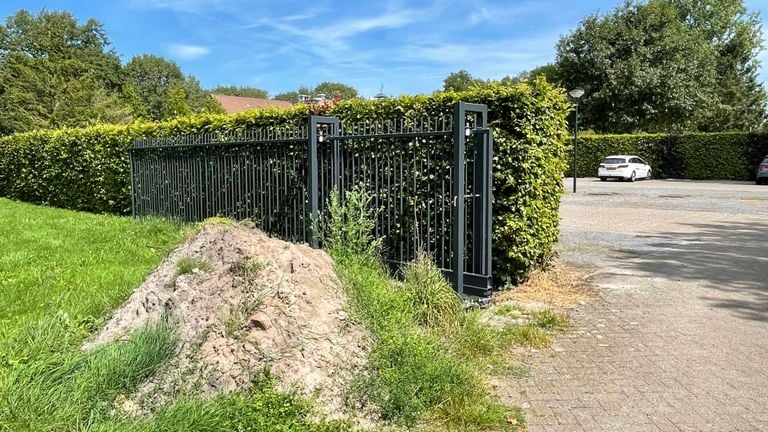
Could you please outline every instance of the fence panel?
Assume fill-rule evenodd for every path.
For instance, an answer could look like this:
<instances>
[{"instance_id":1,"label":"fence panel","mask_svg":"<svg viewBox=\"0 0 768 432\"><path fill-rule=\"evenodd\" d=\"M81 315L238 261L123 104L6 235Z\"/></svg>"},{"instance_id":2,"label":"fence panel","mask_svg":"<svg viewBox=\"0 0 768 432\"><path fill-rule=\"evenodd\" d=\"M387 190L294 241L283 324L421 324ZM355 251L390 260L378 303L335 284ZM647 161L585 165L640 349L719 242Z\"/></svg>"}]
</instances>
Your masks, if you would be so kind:
<instances>
[{"instance_id":1,"label":"fence panel","mask_svg":"<svg viewBox=\"0 0 768 432\"><path fill-rule=\"evenodd\" d=\"M400 118L342 124L336 117L311 116L306 125L298 127L275 127L249 131L166 138L145 138L136 141L131 151L133 216L161 216L187 221L198 221L215 216L254 220L263 231L291 241L309 242L314 248L320 246L311 229L311 220L322 212L334 188L338 189L343 200L345 191L360 184L371 197L378 212L376 235L384 238L384 257L394 268L411 261L421 252L428 253L460 292L487 297L491 292L490 254L491 240L490 227L492 138L487 126L487 109L482 105L458 103L454 112L424 118Z\"/></svg>"}]
</instances>

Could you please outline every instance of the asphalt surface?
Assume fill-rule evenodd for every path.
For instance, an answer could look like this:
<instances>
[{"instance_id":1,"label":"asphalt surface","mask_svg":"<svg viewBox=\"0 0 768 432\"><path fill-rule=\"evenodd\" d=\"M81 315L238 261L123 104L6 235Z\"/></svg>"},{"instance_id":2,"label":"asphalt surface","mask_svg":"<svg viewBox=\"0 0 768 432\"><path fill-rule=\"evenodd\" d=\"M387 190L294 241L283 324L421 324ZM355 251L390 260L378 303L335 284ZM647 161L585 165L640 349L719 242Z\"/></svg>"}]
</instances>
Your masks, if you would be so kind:
<instances>
[{"instance_id":1,"label":"asphalt surface","mask_svg":"<svg viewBox=\"0 0 768 432\"><path fill-rule=\"evenodd\" d=\"M561 203L561 239L558 248L561 261L588 269L588 282L598 292L598 299L571 312L574 328L558 339L552 348L535 354L529 359L530 377L521 381L522 391L509 391L508 399L527 408L530 431L768 431L768 187L745 182L649 180L632 183L578 179L576 195L571 192L572 179L565 179L567 193Z\"/></svg>"}]
</instances>

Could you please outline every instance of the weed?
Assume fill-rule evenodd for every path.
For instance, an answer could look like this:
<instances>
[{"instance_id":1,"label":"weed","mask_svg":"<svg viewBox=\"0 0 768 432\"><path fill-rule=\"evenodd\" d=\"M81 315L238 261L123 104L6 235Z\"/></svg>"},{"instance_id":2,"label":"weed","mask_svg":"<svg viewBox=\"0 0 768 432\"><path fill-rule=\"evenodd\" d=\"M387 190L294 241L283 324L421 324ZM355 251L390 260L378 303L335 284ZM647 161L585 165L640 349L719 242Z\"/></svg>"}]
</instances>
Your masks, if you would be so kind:
<instances>
[{"instance_id":1,"label":"weed","mask_svg":"<svg viewBox=\"0 0 768 432\"><path fill-rule=\"evenodd\" d=\"M328 201L328 215L313 222L313 229L322 239L324 248L336 255L343 254L350 254L368 257L378 257L381 251L382 239L374 237L375 225L378 210L371 208L372 198L364 192L362 186L355 186L353 189L346 191L343 204L338 190L334 189Z\"/></svg>"},{"instance_id":2,"label":"weed","mask_svg":"<svg viewBox=\"0 0 768 432\"><path fill-rule=\"evenodd\" d=\"M330 203L333 210L324 225L325 243L337 265L337 270L350 297L353 312L373 333L376 341L369 358L367 373L355 382L353 392L358 398L376 406L384 419L396 424L411 427L426 420L454 429L485 430L513 430L508 420L514 414L495 400L485 384L486 362L483 356L489 353L500 362L505 334L480 323L477 312L463 310L458 298L428 257L423 256L404 270L404 282L399 284L391 280L381 264L376 260L378 243L370 237L369 200L360 196L351 201L348 194L346 204Z\"/></svg>"},{"instance_id":3,"label":"weed","mask_svg":"<svg viewBox=\"0 0 768 432\"><path fill-rule=\"evenodd\" d=\"M176 277L183 275L190 274L196 270L204 272L211 270L211 264L203 258L193 257L183 257L179 259L176 265L177 269L175 273Z\"/></svg>"},{"instance_id":4,"label":"weed","mask_svg":"<svg viewBox=\"0 0 768 432\"><path fill-rule=\"evenodd\" d=\"M267 264L253 257L249 257L238 261L232 265L231 270L234 275L242 278L249 284L259 277L266 268Z\"/></svg>"},{"instance_id":5,"label":"weed","mask_svg":"<svg viewBox=\"0 0 768 432\"><path fill-rule=\"evenodd\" d=\"M530 323L525 325L517 325L509 326L504 329L504 333L509 337L512 342L520 346L528 346L537 348L549 346L551 341L548 333L535 325L535 324Z\"/></svg>"},{"instance_id":6,"label":"weed","mask_svg":"<svg viewBox=\"0 0 768 432\"><path fill-rule=\"evenodd\" d=\"M494 311L495 315L506 316L518 316L522 315L522 310L517 306L509 303L505 303L497 307Z\"/></svg>"},{"instance_id":7,"label":"weed","mask_svg":"<svg viewBox=\"0 0 768 432\"><path fill-rule=\"evenodd\" d=\"M531 315L533 322L537 327L550 330L561 330L567 328L569 325L567 318L563 314L548 310L543 310L541 311L536 311L531 313Z\"/></svg>"},{"instance_id":8,"label":"weed","mask_svg":"<svg viewBox=\"0 0 768 432\"><path fill-rule=\"evenodd\" d=\"M257 310L261 303L257 300L247 299L242 299L232 304L229 304L225 317L223 321L224 332L227 337L233 337L243 326L246 320Z\"/></svg>"},{"instance_id":9,"label":"weed","mask_svg":"<svg viewBox=\"0 0 768 432\"><path fill-rule=\"evenodd\" d=\"M460 300L441 272L433 263L430 256L424 254L420 254L414 262L406 266L403 275L404 279L403 288L407 294L417 322L431 328L448 328L456 326L462 307Z\"/></svg>"}]
</instances>

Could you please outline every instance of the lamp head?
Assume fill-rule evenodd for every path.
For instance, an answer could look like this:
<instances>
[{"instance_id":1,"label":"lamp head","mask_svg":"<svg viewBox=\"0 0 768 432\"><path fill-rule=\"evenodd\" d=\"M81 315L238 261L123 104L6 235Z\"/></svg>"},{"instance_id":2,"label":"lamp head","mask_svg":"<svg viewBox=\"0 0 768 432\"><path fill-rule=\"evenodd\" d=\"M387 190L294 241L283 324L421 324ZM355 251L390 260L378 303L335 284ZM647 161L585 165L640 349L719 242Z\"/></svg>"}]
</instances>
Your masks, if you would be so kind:
<instances>
[{"instance_id":1,"label":"lamp head","mask_svg":"<svg viewBox=\"0 0 768 432\"><path fill-rule=\"evenodd\" d=\"M580 88L575 88L577 89L570 90L568 93L572 98L577 99L581 98L584 94L585 92L584 90Z\"/></svg>"}]
</instances>

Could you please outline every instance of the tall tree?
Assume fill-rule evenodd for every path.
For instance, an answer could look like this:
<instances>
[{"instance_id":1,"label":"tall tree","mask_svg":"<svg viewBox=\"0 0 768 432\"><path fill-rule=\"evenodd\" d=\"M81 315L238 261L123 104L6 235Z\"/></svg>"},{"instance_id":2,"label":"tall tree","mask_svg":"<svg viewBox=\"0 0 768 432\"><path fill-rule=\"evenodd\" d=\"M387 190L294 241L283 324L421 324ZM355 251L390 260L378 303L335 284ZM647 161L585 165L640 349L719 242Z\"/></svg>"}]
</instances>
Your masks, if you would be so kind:
<instances>
[{"instance_id":1,"label":"tall tree","mask_svg":"<svg viewBox=\"0 0 768 432\"><path fill-rule=\"evenodd\" d=\"M21 10L6 20L6 24L0 27L0 132L6 133L43 128L84 125L92 121L95 102L114 94L119 87L120 62L114 51L109 48L109 42L101 24L92 19L81 25L67 12L54 12L42 11L36 16L25 10Z\"/></svg>"},{"instance_id":2,"label":"tall tree","mask_svg":"<svg viewBox=\"0 0 768 432\"><path fill-rule=\"evenodd\" d=\"M159 56L147 54L133 57L125 66L123 70L126 85L131 87L137 97L132 101L141 104L133 107L137 114L144 111L148 119L155 120L161 120L173 116L172 110L168 107L169 93L172 87L182 85L184 78L180 68L176 63Z\"/></svg>"},{"instance_id":3,"label":"tall tree","mask_svg":"<svg viewBox=\"0 0 768 432\"><path fill-rule=\"evenodd\" d=\"M300 96L305 95L309 96L313 94L313 89L306 86L302 85L295 91L289 91L280 93L274 96L274 100L280 100L295 103L300 101Z\"/></svg>"},{"instance_id":4,"label":"tall tree","mask_svg":"<svg viewBox=\"0 0 768 432\"><path fill-rule=\"evenodd\" d=\"M280 93L274 96L274 100L281 100L294 103L299 102L302 95L305 95L311 98L314 98L321 94L325 95L327 99L332 99L335 93L339 93L342 99L351 99L359 97L358 91L354 88L346 84L334 82L323 82L312 88L303 85L295 91L291 91Z\"/></svg>"},{"instance_id":5,"label":"tall tree","mask_svg":"<svg viewBox=\"0 0 768 432\"><path fill-rule=\"evenodd\" d=\"M443 89L446 91L464 91L469 89L474 86L481 85L485 82L484 81L473 77L470 73L464 70L459 70L461 71L451 73L443 80L444 84Z\"/></svg>"},{"instance_id":6,"label":"tall tree","mask_svg":"<svg viewBox=\"0 0 768 432\"><path fill-rule=\"evenodd\" d=\"M328 99L332 98L337 91L340 94L342 99L351 99L359 97L358 91L354 88L346 84L334 82L322 82L316 86L312 92L314 95L325 94Z\"/></svg>"},{"instance_id":7,"label":"tall tree","mask_svg":"<svg viewBox=\"0 0 768 432\"><path fill-rule=\"evenodd\" d=\"M762 48L759 22L754 14L749 14L741 0L649 0L645 2L628 2L606 15L593 15L585 19L575 31L561 39L557 47L556 76L566 88L584 87L587 92L581 104L583 116L581 122L585 127L604 132L636 132L752 129L761 126L765 119L766 92L757 80L757 55Z\"/></svg>"},{"instance_id":8,"label":"tall tree","mask_svg":"<svg viewBox=\"0 0 768 432\"><path fill-rule=\"evenodd\" d=\"M144 54L133 58L123 68L125 84L126 99L131 103L137 117L143 117L153 120L162 120L189 113L212 112L222 112L220 106L202 89L198 80L190 75L185 77L177 64L160 56ZM181 105L180 96L184 101Z\"/></svg>"},{"instance_id":9,"label":"tall tree","mask_svg":"<svg viewBox=\"0 0 768 432\"><path fill-rule=\"evenodd\" d=\"M269 94L266 90L254 87L240 86L235 86L231 85L229 86L218 86L210 90L210 93L234 96L247 97L263 99L269 99Z\"/></svg>"}]
</instances>

